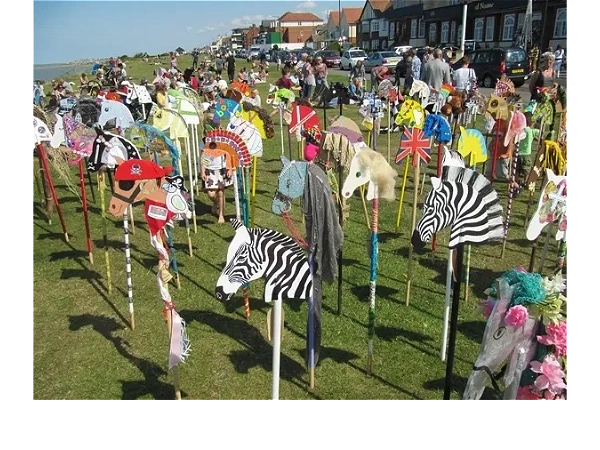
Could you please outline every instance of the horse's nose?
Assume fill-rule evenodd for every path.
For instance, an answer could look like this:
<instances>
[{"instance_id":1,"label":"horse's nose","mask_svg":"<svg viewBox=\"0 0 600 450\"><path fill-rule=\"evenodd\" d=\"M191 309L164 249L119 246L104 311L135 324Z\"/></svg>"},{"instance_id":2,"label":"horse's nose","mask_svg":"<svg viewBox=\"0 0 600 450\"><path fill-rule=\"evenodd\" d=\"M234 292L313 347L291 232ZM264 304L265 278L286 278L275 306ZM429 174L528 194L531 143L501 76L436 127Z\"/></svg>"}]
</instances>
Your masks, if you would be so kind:
<instances>
[{"instance_id":1,"label":"horse's nose","mask_svg":"<svg viewBox=\"0 0 600 450\"><path fill-rule=\"evenodd\" d=\"M215 291L215 297L222 302L229 300L230 296L231 295L226 294L222 286L216 286Z\"/></svg>"},{"instance_id":2,"label":"horse's nose","mask_svg":"<svg viewBox=\"0 0 600 450\"><path fill-rule=\"evenodd\" d=\"M419 233L416 229L413 233L411 240L411 243L415 251L419 251L423 249L424 248L426 243L422 241Z\"/></svg>"}]
</instances>

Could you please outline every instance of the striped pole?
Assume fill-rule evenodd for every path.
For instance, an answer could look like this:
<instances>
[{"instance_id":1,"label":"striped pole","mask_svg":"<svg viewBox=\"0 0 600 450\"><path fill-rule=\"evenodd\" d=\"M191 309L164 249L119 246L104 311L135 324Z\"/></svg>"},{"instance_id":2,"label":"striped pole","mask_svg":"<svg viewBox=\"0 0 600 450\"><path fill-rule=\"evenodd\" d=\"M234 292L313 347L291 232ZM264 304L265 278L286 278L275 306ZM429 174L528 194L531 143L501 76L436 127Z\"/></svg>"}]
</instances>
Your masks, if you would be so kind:
<instances>
[{"instance_id":1,"label":"striped pole","mask_svg":"<svg viewBox=\"0 0 600 450\"><path fill-rule=\"evenodd\" d=\"M378 186L375 184L375 191L372 205L372 222L371 245L370 287L369 294L368 332L368 353L367 374L371 375L372 371L374 338L375 334L375 309L376 289L378 258L378 219L379 209Z\"/></svg>"},{"instance_id":2,"label":"striped pole","mask_svg":"<svg viewBox=\"0 0 600 450\"><path fill-rule=\"evenodd\" d=\"M131 329L135 330L135 325L133 299L132 274L131 265L130 242L129 237L130 229L129 231L128 209L126 208L123 215L123 231L125 247L125 260L126 264L127 284L128 306L129 306L130 322Z\"/></svg>"}]
</instances>

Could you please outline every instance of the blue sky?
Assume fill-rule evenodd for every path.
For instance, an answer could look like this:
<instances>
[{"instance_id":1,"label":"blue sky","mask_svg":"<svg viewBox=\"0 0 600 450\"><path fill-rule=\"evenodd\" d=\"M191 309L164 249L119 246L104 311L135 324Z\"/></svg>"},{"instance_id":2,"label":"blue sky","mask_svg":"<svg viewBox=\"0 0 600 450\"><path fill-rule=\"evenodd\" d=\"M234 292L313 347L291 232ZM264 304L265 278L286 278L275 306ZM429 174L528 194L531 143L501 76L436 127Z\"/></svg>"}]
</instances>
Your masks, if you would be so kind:
<instances>
[{"instance_id":1,"label":"blue sky","mask_svg":"<svg viewBox=\"0 0 600 450\"><path fill-rule=\"evenodd\" d=\"M263 19L279 17L287 11L309 11L327 21L327 10L338 10L338 1L305 1L299 0L281 1L142 1L47 1L39 0L33 2L33 28L34 64L43 64L67 62L87 58L104 58L112 56L131 55L141 52L152 54L173 50L180 46L187 49L208 44L220 35L230 34L232 28L261 23ZM362 7L365 1L341 1L341 7Z\"/></svg>"}]
</instances>

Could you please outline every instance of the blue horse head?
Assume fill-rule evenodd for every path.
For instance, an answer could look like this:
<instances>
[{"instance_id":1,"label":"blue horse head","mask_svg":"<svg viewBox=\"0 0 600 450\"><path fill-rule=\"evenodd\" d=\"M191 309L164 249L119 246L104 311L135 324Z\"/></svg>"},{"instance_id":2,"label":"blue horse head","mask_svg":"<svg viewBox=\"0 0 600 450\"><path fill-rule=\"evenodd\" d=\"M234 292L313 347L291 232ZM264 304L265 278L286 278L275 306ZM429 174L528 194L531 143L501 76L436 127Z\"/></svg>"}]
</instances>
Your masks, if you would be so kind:
<instances>
[{"instance_id":1,"label":"blue horse head","mask_svg":"<svg viewBox=\"0 0 600 450\"><path fill-rule=\"evenodd\" d=\"M281 215L290 211L292 200L299 197L304 194L304 189L307 176L308 162L304 161L291 161L284 156L281 156L283 167L278 179L278 186L273 199L272 206L273 214Z\"/></svg>"}]
</instances>

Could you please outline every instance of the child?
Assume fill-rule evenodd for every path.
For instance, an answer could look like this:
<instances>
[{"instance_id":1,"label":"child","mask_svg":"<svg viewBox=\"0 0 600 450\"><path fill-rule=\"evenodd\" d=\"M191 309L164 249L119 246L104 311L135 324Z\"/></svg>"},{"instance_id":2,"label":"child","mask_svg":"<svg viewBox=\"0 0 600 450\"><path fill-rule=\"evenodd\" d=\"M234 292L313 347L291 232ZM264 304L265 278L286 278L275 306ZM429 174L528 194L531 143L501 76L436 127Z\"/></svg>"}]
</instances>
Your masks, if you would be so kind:
<instances>
[{"instance_id":1,"label":"child","mask_svg":"<svg viewBox=\"0 0 600 450\"><path fill-rule=\"evenodd\" d=\"M528 112L524 113L526 119L525 138L519 142L518 167L517 172L518 176L517 181L519 186L514 186L518 189L522 188L533 166L533 159L535 155L532 155L533 140L535 139L539 140L540 130L536 128L532 127L532 114Z\"/></svg>"},{"instance_id":2,"label":"child","mask_svg":"<svg viewBox=\"0 0 600 450\"><path fill-rule=\"evenodd\" d=\"M219 148L216 142L211 142L203 149L201 160L201 174L203 182L203 188L207 193L213 204L211 211L214 214L218 215L218 223L221 224L225 223L224 214L224 189L233 184L233 172L231 156L224 150Z\"/></svg>"}]
</instances>

